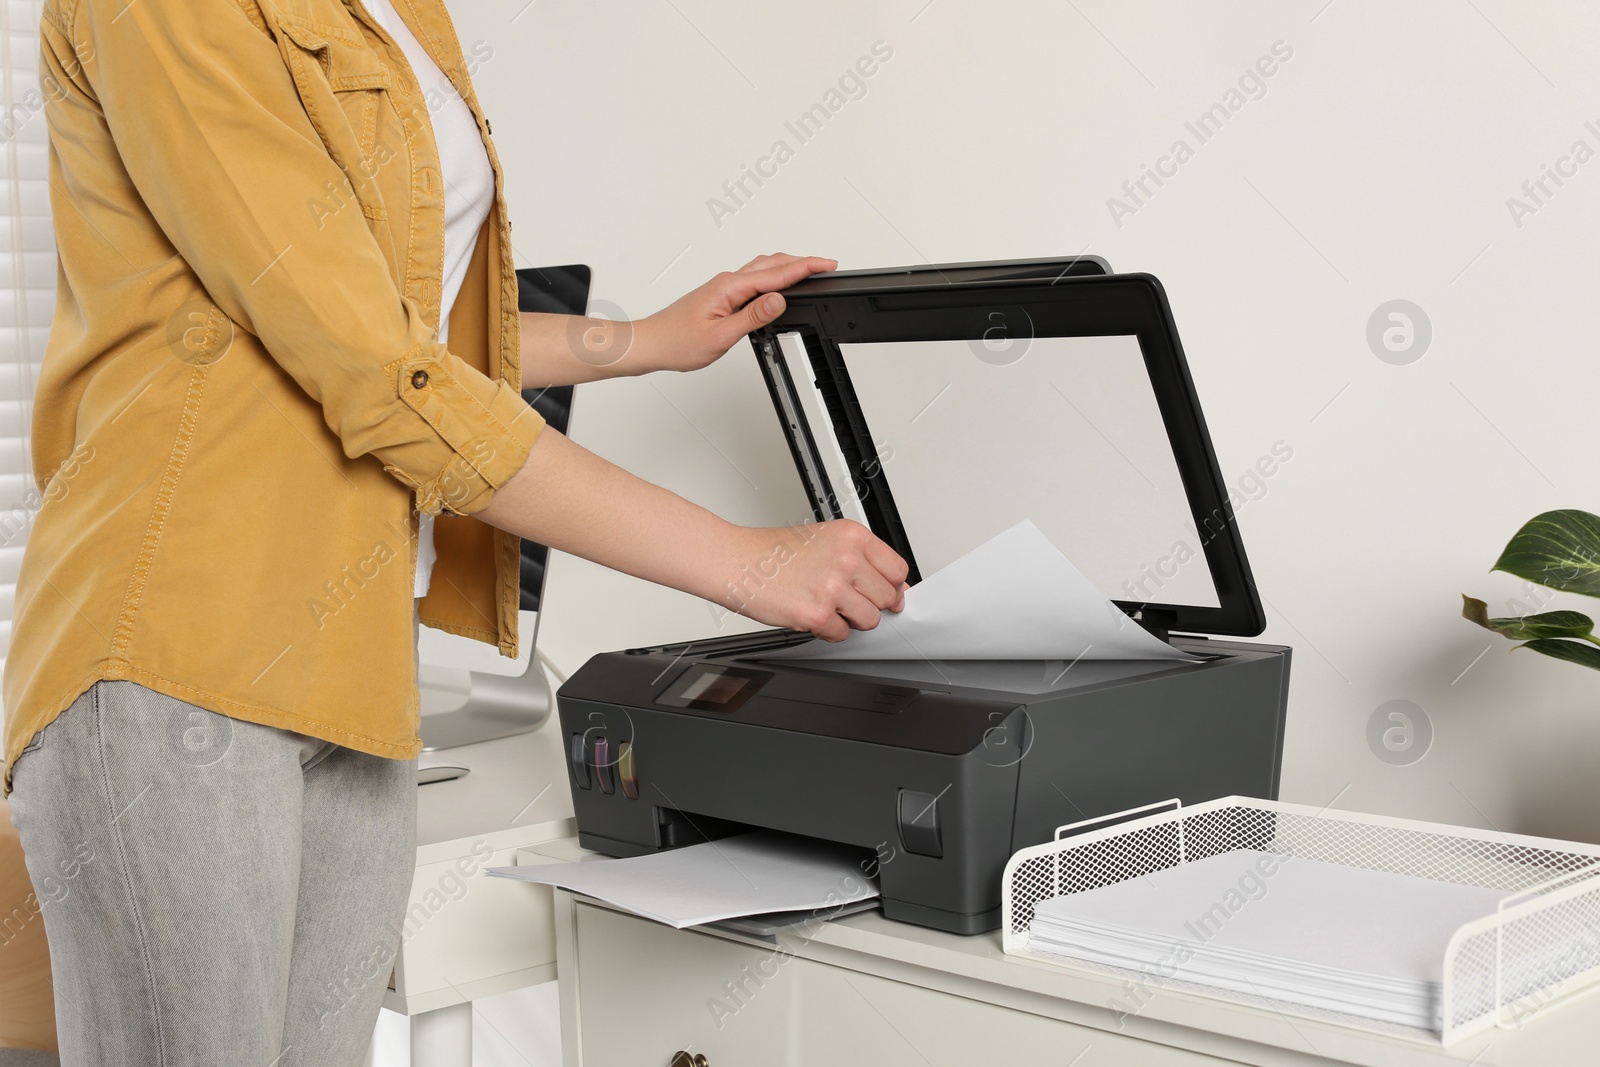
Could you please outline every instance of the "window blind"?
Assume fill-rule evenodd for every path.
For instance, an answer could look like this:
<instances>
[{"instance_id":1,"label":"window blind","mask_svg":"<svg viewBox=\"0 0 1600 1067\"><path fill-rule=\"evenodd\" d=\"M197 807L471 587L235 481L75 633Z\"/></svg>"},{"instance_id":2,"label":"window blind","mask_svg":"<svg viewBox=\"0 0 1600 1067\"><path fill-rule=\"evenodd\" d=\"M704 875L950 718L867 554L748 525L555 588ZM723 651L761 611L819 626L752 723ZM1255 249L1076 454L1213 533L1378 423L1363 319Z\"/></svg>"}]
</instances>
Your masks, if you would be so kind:
<instances>
[{"instance_id":1,"label":"window blind","mask_svg":"<svg viewBox=\"0 0 1600 1067\"><path fill-rule=\"evenodd\" d=\"M56 256L48 199L47 136L39 74L41 0L0 0L0 180L4 181L0 209L0 369L0 668L9 647L16 579L26 540L42 497L31 475L30 417L35 386L54 307L56 276Z\"/></svg>"}]
</instances>

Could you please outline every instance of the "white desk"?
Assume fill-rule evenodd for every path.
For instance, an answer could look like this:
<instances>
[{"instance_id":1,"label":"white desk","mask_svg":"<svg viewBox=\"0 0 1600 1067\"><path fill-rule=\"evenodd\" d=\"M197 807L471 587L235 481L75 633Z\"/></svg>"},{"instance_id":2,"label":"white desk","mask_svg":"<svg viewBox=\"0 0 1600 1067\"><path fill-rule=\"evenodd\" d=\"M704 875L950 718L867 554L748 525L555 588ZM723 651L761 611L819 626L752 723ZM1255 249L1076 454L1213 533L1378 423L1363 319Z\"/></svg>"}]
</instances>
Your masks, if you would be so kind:
<instances>
[{"instance_id":1,"label":"white desk","mask_svg":"<svg viewBox=\"0 0 1600 1067\"><path fill-rule=\"evenodd\" d=\"M418 1067L471 1067L471 1000L551 980L555 978L555 951L548 891L483 875L485 867L514 865L517 849L573 834L572 807L555 714L532 733L422 755L421 765L465 765L471 772L463 778L418 787L417 872L391 984L383 1006L410 1017L412 1063Z\"/></svg>"},{"instance_id":2,"label":"white desk","mask_svg":"<svg viewBox=\"0 0 1600 1067\"><path fill-rule=\"evenodd\" d=\"M1452 1049L1176 991L1162 990L1119 1030L1108 1001L1125 996L1118 978L1004 955L998 933L964 937L891 922L872 912L813 927L808 936L785 935L772 944L712 930L678 931L558 890L554 909L565 1067L666 1067L678 1050L705 1055L709 1067L854 1065L937 1067L1011 1063L1090 1067L1220 1067L1224 1064L1294 1067L1361 1065L1365 1067L1563 1067L1599 1061L1600 997L1586 995L1514 1030L1480 1035ZM570 840L539 845L518 858L529 863L590 856ZM527 888L525 921L543 923L544 897Z\"/></svg>"}]
</instances>

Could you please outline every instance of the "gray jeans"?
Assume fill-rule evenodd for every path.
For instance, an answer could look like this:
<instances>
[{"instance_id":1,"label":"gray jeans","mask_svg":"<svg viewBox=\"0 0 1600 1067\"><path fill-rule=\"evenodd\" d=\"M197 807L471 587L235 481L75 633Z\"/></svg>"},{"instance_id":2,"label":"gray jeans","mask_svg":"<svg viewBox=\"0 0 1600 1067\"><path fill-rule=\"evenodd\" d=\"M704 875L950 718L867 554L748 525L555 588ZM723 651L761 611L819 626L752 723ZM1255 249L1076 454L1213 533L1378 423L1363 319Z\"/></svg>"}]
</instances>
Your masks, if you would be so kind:
<instances>
[{"instance_id":1,"label":"gray jeans","mask_svg":"<svg viewBox=\"0 0 1600 1067\"><path fill-rule=\"evenodd\" d=\"M126 681L96 683L32 740L14 768L13 815L41 907L50 950L62 1063L67 1067L134 1063L143 1067L340 1067L362 1062L393 964L415 865L415 761L383 759L293 732L227 718Z\"/></svg>"}]
</instances>

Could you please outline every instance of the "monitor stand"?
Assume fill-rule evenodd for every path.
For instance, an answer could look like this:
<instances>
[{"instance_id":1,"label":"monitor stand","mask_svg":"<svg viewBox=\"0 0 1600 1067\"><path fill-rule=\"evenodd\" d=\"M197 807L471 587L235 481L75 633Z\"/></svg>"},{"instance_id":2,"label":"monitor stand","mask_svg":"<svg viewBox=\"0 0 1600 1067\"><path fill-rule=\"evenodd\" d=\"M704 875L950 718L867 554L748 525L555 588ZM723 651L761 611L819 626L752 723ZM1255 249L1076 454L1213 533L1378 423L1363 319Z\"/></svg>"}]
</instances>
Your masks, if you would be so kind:
<instances>
[{"instance_id":1,"label":"monitor stand","mask_svg":"<svg viewBox=\"0 0 1600 1067\"><path fill-rule=\"evenodd\" d=\"M470 673L470 692L465 703L454 710L421 716L419 730L425 752L438 751L529 732L544 724L554 704L549 681L539 664L537 654L530 654L526 671L520 676L495 675L476 671Z\"/></svg>"}]
</instances>

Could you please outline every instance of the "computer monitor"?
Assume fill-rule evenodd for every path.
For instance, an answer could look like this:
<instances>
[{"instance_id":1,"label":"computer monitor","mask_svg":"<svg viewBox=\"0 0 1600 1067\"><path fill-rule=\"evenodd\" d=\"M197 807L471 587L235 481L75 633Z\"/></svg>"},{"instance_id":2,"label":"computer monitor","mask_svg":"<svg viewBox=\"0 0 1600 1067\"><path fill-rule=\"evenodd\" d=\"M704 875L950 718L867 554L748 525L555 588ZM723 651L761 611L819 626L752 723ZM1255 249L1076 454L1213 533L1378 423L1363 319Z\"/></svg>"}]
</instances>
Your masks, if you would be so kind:
<instances>
[{"instance_id":1,"label":"computer monitor","mask_svg":"<svg viewBox=\"0 0 1600 1067\"><path fill-rule=\"evenodd\" d=\"M421 735L425 751L451 748L529 731L539 726L550 713L554 699L535 652L548 556L548 547L525 539L522 543L519 648L516 659L504 657L487 644L422 626L418 644L419 682L422 693ZM586 313L591 273L586 265L518 269L519 311L579 315ZM566 433L571 412L572 386L523 390L523 395L552 428Z\"/></svg>"}]
</instances>

